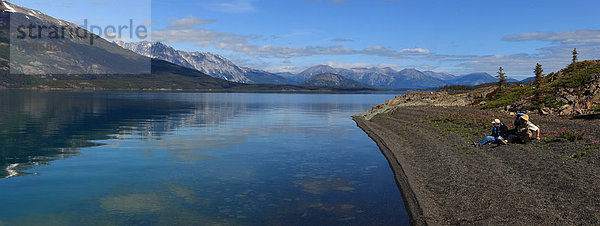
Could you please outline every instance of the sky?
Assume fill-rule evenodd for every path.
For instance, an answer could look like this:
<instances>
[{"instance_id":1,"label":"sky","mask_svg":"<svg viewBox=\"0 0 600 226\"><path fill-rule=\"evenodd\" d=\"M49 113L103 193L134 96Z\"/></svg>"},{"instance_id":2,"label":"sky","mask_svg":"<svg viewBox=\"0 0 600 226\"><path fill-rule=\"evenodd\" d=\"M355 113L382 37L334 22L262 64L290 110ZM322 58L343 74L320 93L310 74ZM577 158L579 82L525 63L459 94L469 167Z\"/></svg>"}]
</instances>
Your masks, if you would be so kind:
<instances>
[{"instance_id":1,"label":"sky","mask_svg":"<svg viewBox=\"0 0 600 226\"><path fill-rule=\"evenodd\" d=\"M299 72L311 66L323 64L343 68L366 67L391 67L396 69L413 68L460 75L477 72L485 72L495 75L501 65L510 78L524 78L532 76L536 63L542 64L546 73L557 71L570 63L572 49L577 47L580 60L600 59L600 25L597 18L600 1L594 0L354 0L203 0L195 1L173 0L130 0L126 1L108 0L12 0L15 4L39 10L51 16L80 24L85 18L97 24L126 24L132 17L140 24L152 24L152 40L162 42L181 50L207 52L222 55L239 65L275 72ZM126 41L139 41L134 38Z\"/></svg>"}]
</instances>

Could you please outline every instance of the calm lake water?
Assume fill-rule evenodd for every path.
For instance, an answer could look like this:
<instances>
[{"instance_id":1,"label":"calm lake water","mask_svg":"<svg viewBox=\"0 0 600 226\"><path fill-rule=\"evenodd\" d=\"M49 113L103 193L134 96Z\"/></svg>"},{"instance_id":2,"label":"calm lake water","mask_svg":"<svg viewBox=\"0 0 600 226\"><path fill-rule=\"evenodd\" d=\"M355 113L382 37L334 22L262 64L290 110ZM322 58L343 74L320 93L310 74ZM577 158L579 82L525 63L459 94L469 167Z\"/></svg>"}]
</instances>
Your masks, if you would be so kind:
<instances>
[{"instance_id":1,"label":"calm lake water","mask_svg":"<svg viewBox=\"0 0 600 226\"><path fill-rule=\"evenodd\" d=\"M54 93L16 91L0 91L0 225L129 225L133 224L178 225L408 225L408 217L391 170L375 143L349 117L391 98L392 94L332 95L284 94L174 94Z\"/></svg>"}]
</instances>

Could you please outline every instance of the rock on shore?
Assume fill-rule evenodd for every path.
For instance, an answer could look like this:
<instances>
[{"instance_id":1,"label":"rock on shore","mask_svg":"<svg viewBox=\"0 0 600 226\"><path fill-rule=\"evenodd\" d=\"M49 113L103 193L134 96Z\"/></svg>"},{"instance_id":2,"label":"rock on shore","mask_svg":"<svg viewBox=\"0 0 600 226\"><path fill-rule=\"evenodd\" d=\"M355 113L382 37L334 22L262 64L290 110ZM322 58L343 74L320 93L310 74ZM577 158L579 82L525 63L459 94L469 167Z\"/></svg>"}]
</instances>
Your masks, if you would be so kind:
<instances>
[{"instance_id":1,"label":"rock on shore","mask_svg":"<svg viewBox=\"0 0 600 226\"><path fill-rule=\"evenodd\" d=\"M418 106L467 106L472 105L475 100L484 98L490 93L494 91L495 87L483 87L475 90L471 92L454 94L446 92L413 92L396 96L395 99L387 100L385 104L381 104L363 112L355 115L356 116L362 117L368 120L372 119L376 114L388 113L399 107Z\"/></svg>"}]
</instances>

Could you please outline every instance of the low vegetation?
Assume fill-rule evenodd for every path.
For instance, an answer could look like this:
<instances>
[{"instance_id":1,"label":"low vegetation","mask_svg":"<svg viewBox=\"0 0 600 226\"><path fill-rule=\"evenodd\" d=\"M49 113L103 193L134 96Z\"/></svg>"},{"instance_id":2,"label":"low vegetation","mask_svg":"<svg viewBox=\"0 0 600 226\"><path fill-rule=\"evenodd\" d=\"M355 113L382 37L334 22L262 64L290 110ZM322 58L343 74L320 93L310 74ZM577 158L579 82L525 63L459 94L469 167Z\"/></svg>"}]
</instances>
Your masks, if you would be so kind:
<instances>
[{"instance_id":1,"label":"low vegetation","mask_svg":"<svg viewBox=\"0 0 600 226\"><path fill-rule=\"evenodd\" d=\"M474 140L475 138L480 137L484 134L488 134L490 130L490 126L489 122L493 120L491 116L480 114L466 113L460 112L458 113L452 113L445 116L437 117L428 117L426 121L425 121L438 128L442 131L454 132L470 140Z\"/></svg>"},{"instance_id":2,"label":"low vegetation","mask_svg":"<svg viewBox=\"0 0 600 226\"><path fill-rule=\"evenodd\" d=\"M595 81L596 78L600 76L600 61L585 61L574 63L563 69L555 73L551 73L545 76L541 76L541 64L535 69L538 74L538 80L534 82L510 88L498 89L486 97L485 102L481 107L485 109L498 108L513 105L520 102L522 103L519 110L538 110L544 108L557 109L567 104L574 104L566 101L563 95L571 95L579 101L575 102L582 104L587 101L586 96L591 95L590 91L587 86ZM592 106L591 111L600 111L600 106Z\"/></svg>"},{"instance_id":3,"label":"low vegetation","mask_svg":"<svg viewBox=\"0 0 600 226\"><path fill-rule=\"evenodd\" d=\"M464 85L446 85L438 88L437 91L442 91L451 93L455 93L468 92L481 88L497 86L497 83L493 82L495 83L486 83L474 86ZM504 84L507 87L516 87L520 85L522 83L518 82L512 82Z\"/></svg>"},{"instance_id":4,"label":"low vegetation","mask_svg":"<svg viewBox=\"0 0 600 226\"><path fill-rule=\"evenodd\" d=\"M544 132L544 135L546 135L545 141L550 142L575 142L583 140L584 136L588 133L585 129L578 130L571 128L562 128L557 130L552 131L549 133Z\"/></svg>"},{"instance_id":5,"label":"low vegetation","mask_svg":"<svg viewBox=\"0 0 600 226\"><path fill-rule=\"evenodd\" d=\"M491 134L491 126L490 122L496 117L500 117L504 124L510 128L514 127L509 118L499 116L489 115L484 111L474 113L472 112L469 113L463 112L447 114L435 117L431 116L426 117L422 122L430 125L438 129L442 136L449 136L451 132L472 141L477 141L483 137ZM568 160L573 159L579 160L593 151L600 150L600 144L592 134L584 128L553 128L550 130L542 130L541 134L543 138L542 140L534 143L534 147L538 147L539 150L546 150L551 146L563 146L568 149L576 150L577 151L565 156ZM478 153L476 151L467 153Z\"/></svg>"}]
</instances>

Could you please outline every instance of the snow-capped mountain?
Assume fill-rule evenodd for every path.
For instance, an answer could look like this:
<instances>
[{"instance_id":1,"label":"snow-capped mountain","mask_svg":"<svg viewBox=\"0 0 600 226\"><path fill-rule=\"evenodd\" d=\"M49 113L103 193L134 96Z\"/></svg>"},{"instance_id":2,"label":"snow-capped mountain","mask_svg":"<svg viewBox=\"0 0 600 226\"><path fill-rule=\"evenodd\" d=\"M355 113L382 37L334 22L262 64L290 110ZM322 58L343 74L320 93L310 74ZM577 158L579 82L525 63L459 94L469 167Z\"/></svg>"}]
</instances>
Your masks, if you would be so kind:
<instances>
[{"instance_id":1,"label":"snow-capped mountain","mask_svg":"<svg viewBox=\"0 0 600 226\"><path fill-rule=\"evenodd\" d=\"M186 67L200 71L211 76L231 81L243 83L266 84L289 84L294 83L287 79L268 72L245 67L238 66L226 58L219 55L206 52L189 52L175 49L160 42L151 42L145 41L141 42L129 43L119 41L115 43L138 54L149 57L163 60Z\"/></svg>"},{"instance_id":2,"label":"snow-capped mountain","mask_svg":"<svg viewBox=\"0 0 600 226\"><path fill-rule=\"evenodd\" d=\"M115 42L122 47L144 56L163 60L186 67L198 70L209 75L231 81L245 83L252 82L245 75L245 71L227 59L221 56L204 52L189 52L177 50L160 42L149 42L147 41L131 43L127 43L120 41Z\"/></svg>"},{"instance_id":3,"label":"snow-capped mountain","mask_svg":"<svg viewBox=\"0 0 600 226\"><path fill-rule=\"evenodd\" d=\"M51 17L39 11L22 7L6 1L0 1L0 43L0 51L2 58L8 59L9 54L11 58L10 67L1 67L2 71L10 70L11 74L29 74L33 75L52 74L62 74L66 75L77 74L150 74L151 59L131 52L122 48L95 35L73 23ZM56 35L51 28L59 29L64 33ZM17 31L18 27L28 27L31 29L25 29ZM3 60L3 64L9 64ZM37 28L32 30L31 26Z\"/></svg>"},{"instance_id":4,"label":"snow-capped mountain","mask_svg":"<svg viewBox=\"0 0 600 226\"><path fill-rule=\"evenodd\" d=\"M336 74L324 73L326 74L322 74L316 75L301 83L301 85L310 86L318 86L339 87L343 87L366 88L371 88L369 85L361 83L355 81Z\"/></svg>"},{"instance_id":5,"label":"snow-capped mountain","mask_svg":"<svg viewBox=\"0 0 600 226\"><path fill-rule=\"evenodd\" d=\"M449 80L456 79L456 76L453 75L449 73L442 72L424 71L422 72L424 74L432 77L444 80Z\"/></svg>"},{"instance_id":6,"label":"snow-capped mountain","mask_svg":"<svg viewBox=\"0 0 600 226\"><path fill-rule=\"evenodd\" d=\"M350 79L379 88L389 88L393 89L400 88L425 88L443 86L444 82L442 79L436 78L414 69L406 69L399 71L388 67L384 68L354 68L350 69L336 68L326 65L319 65L307 69L293 78L297 81L302 81L315 75L326 73L338 74Z\"/></svg>"},{"instance_id":7,"label":"snow-capped mountain","mask_svg":"<svg viewBox=\"0 0 600 226\"><path fill-rule=\"evenodd\" d=\"M374 87L391 89L404 88L427 88L438 87L451 84L472 85L497 81L495 78L486 73L477 73L461 76L455 76L449 73L426 71L422 72L415 69L405 69L400 71L389 67L383 68L354 68L350 69L336 68L326 65L319 65L307 69L292 77L288 75L289 78L298 82L303 82L315 75L327 73L337 74L356 81L362 83L370 85Z\"/></svg>"}]
</instances>

